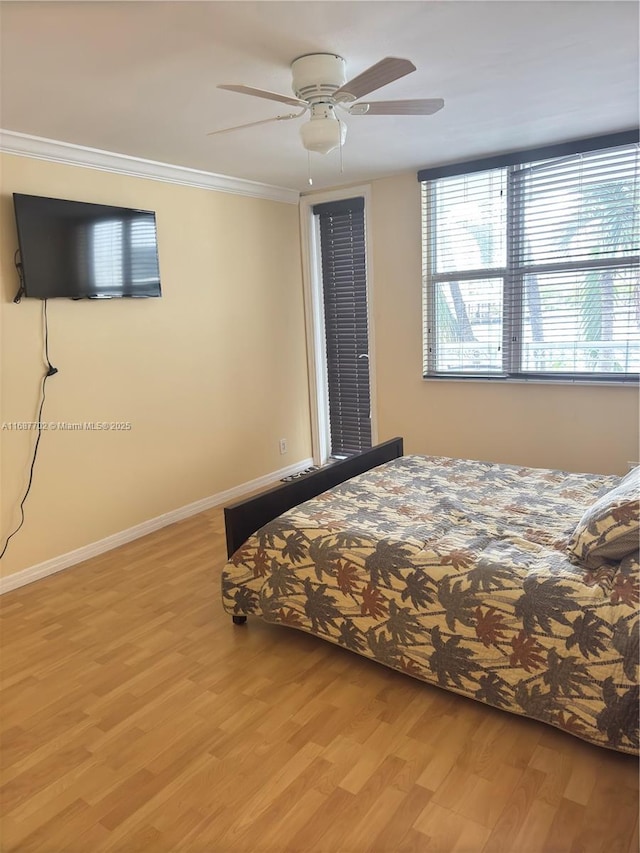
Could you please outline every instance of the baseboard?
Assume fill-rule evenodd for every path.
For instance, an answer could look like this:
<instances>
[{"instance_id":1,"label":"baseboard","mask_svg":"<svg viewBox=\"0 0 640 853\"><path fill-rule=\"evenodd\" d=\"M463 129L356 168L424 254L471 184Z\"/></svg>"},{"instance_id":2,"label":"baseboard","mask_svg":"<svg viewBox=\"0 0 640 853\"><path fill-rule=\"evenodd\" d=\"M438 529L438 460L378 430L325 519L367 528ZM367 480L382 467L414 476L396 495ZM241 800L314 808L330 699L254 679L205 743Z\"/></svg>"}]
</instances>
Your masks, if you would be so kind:
<instances>
[{"instance_id":1,"label":"baseboard","mask_svg":"<svg viewBox=\"0 0 640 853\"><path fill-rule=\"evenodd\" d=\"M275 484L284 477L298 472L313 465L313 459L307 458L277 471L263 476L194 502L75 550L9 575L0 579L0 595L65 569L106 552L171 524L232 500L237 500L254 491Z\"/></svg>"}]
</instances>

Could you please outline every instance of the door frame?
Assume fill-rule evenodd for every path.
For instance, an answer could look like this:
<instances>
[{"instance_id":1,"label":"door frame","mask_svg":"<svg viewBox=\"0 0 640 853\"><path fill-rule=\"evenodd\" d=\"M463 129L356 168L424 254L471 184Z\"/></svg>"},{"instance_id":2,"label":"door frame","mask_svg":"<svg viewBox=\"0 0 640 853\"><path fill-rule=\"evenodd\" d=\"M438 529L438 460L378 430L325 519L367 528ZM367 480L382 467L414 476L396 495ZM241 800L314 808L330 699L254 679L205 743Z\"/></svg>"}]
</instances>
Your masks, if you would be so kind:
<instances>
[{"instance_id":1,"label":"door frame","mask_svg":"<svg viewBox=\"0 0 640 853\"><path fill-rule=\"evenodd\" d=\"M364 198L365 245L369 370L372 445L378 444L375 356L373 312L373 263L370 221L372 192L370 185L360 185L323 192L313 193L301 196L299 205L304 301L313 457L315 465L323 465L330 456L330 440L325 335L319 229L317 220L313 213L313 205L321 203L357 197Z\"/></svg>"}]
</instances>

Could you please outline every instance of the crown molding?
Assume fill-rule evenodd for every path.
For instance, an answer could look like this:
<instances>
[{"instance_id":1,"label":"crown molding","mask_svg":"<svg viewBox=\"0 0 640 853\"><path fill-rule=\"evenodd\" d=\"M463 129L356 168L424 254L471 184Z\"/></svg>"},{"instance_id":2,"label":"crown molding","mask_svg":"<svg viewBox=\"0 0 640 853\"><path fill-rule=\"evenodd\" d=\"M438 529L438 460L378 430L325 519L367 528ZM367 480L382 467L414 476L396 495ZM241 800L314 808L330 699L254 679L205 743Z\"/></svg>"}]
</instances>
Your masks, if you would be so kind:
<instances>
[{"instance_id":1,"label":"crown molding","mask_svg":"<svg viewBox=\"0 0 640 853\"><path fill-rule=\"evenodd\" d=\"M104 171L188 186L293 204L298 204L299 192L295 190L164 163L12 131L0 129L0 150L10 154Z\"/></svg>"}]
</instances>

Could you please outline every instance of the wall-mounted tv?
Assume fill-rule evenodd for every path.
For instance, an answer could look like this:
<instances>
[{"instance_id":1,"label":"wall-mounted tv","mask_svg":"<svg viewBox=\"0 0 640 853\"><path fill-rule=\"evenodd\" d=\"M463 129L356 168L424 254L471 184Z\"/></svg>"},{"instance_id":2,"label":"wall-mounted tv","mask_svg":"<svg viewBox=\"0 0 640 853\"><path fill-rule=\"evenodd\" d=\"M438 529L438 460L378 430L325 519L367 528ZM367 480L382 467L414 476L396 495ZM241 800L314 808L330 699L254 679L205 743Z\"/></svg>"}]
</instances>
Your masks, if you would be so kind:
<instances>
[{"instance_id":1,"label":"wall-mounted tv","mask_svg":"<svg viewBox=\"0 0 640 853\"><path fill-rule=\"evenodd\" d=\"M128 297L157 297L161 295L155 214L149 211L21 194L13 194L21 264L22 296L43 299L62 297L74 299Z\"/></svg>"}]
</instances>

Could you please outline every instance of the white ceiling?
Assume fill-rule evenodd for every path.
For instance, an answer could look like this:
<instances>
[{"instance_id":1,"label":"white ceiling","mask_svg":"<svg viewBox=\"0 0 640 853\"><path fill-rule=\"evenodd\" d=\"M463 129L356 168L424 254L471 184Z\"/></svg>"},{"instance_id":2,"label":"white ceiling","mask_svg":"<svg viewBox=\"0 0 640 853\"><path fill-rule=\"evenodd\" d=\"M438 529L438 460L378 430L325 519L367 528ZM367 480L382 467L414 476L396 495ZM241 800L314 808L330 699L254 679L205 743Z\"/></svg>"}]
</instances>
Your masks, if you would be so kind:
<instances>
[{"instance_id":1,"label":"white ceiling","mask_svg":"<svg viewBox=\"0 0 640 853\"><path fill-rule=\"evenodd\" d=\"M217 83L240 83L291 94L290 62L300 54L335 51L346 59L349 79L387 55L412 59L418 71L370 95L370 100L443 96L446 108L432 117L348 116L348 136L343 152L344 173L340 174L340 152L310 156L315 188L337 185L500 152L631 128L638 125L638 2L563 0L488 2L482 0L342 2L145 2L1 2L1 58L0 125L5 129L299 190L307 189L308 156L299 139L298 122L278 122L209 138L207 131L274 116L289 109L276 103L216 89Z\"/></svg>"}]
</instances>

